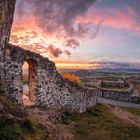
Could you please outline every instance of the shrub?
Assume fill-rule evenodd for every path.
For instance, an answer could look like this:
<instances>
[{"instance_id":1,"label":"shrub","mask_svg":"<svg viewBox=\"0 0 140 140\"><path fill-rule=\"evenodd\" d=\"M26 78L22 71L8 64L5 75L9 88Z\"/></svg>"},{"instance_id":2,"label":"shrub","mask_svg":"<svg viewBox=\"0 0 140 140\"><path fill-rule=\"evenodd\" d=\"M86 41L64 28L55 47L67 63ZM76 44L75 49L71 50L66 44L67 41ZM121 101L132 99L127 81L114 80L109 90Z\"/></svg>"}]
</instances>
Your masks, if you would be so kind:
<instances>
[{"instance_id":1,"label":"shrub","mask_svg":"<svg viewBox=\"0 0 140 140\"><path fill-rule=\"evenodd\" d=\"M0 130L0 140L19 140L21 136L21 129L19 125L16 124L12 126L6 126L1 129Z\"/></svg>"},{"instance_id":2,"label":"shrub","mask_svg":"<svg viewBox=\"0 0 140 140\"><path fill-rule=\"evenodd\" d=\"M32 117L28 116L25 118L24 117L24 122L23 127L26 129L30 130L31 132L35 132L36 129L38 125L37 121Z\"/></svg>"},{"instance_id":3,"label":"shrub","mask_svg":"<svg viewBox=\"0 0 140 140\"><path fill-rule=\"evenodd\" d=\"M81 81L79 77L74 75L74 74L65 73L63 76L65 78L79 85L79 86L84 87L84 83Z\"/></svg>"}]
</instances>

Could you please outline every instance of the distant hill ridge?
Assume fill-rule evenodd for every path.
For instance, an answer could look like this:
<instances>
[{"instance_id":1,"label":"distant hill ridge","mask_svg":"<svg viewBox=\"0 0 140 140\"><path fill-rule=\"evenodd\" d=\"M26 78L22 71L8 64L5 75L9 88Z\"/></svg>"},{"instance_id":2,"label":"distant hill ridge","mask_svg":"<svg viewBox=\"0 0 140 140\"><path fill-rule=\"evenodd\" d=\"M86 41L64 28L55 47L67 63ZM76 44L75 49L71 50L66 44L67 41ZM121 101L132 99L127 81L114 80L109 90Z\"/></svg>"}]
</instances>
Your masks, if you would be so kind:
<instances>
[{"instance_id":1,"label":"distant hill ridge","mask_svg":"<svg viewBox=\"0 0 140 140\"><path fill-rule=\"evenodd\" d=\"M71 69L67 70L63 69L59 70L63 73L70 73L74 74L78 76L87 76L88 74L88 76L97 72L102 73L140 73L140 69L133 69L119 68L100 68L102 69L97 69L83 70L79 70Z\"/></svg>"},{"instance_id":2,"label":"distant hill ridge","mask_svg":"<svg viewBox=\"0 0 140 140\"><path fill-rule=\"evenodd\" d=\"M96 69L91 71L98 72L102 72L115 73L140 73L140 69L133 69L127 68L129 69L125 68L104 68L100 69Z\"/></svg>"}]
</instances>

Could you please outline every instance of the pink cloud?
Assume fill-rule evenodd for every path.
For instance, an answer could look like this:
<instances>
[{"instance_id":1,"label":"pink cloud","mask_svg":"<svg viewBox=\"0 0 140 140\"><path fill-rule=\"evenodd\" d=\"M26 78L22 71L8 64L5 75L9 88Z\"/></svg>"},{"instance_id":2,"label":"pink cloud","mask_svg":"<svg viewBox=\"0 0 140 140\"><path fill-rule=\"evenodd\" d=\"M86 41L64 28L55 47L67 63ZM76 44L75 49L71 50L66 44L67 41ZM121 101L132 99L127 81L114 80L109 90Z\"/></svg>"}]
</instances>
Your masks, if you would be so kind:
<instances>
[{"instance_id":1,"label":"pink cloud","mask_svg":"<svg viewBox=\"0 0 140 140\"><path fill-rule=\"evenodd\" d=\"M106 8L98 10L97 8L96 11L89 12L83 17L79 17L76 19L76 23L91 24L97 25L99 22L99 21L103 19L102 25L103 25L115 28L119 28L123 29L134 30L136 27L136 20L138 16L136 12L130 7L126 6L124 9L119 11L118 9L108 8L107 10Z\"/></svg>"}]
</instances>

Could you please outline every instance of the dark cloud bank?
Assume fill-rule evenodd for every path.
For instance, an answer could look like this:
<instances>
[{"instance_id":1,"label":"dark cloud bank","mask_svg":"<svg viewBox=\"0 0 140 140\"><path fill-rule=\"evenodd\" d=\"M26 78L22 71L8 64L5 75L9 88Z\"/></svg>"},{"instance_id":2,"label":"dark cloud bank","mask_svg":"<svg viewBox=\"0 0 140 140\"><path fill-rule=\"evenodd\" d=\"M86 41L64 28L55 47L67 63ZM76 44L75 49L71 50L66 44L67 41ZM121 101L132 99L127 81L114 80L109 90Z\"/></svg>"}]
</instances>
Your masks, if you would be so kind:
<instances>
[{"instance_id":1,"label":"dark cloud bank","mask_svg":"<svg viewBox=\"0 0 140 140\"><path fill-rule=\"evenodd\" d=\"M100 61L93 61L95 62L90 62L90 64L98 64L98 68L107 68L122 69L140 69L140 63L136 62L138 63L126 62L114 62L108 61L104 62Z\"/></svg>"},{"instance_id":2,"label":"dark cloud bank","mask_svg":"<svg viewBox=\"0 0 140 140\"><path fill-rule=\"evenodd\" d=\"M88 26L85 24L80 23L76 24L75 23L76 18L79 16L84 16L84 15L88 10L95 2L95 0L21 0L17 5L18 16L20 16L17 18L20 18L26 14L33 14L36 18L37 23L40 28L45 33L51 35L51 34L59 38L63 38L65 41L65 46L73 48L75 48L80 45L79 40L86 38L90 36L90 32ZM99 30L97 29L95 32L96 32Z\"/></svg>"}]
</instances>

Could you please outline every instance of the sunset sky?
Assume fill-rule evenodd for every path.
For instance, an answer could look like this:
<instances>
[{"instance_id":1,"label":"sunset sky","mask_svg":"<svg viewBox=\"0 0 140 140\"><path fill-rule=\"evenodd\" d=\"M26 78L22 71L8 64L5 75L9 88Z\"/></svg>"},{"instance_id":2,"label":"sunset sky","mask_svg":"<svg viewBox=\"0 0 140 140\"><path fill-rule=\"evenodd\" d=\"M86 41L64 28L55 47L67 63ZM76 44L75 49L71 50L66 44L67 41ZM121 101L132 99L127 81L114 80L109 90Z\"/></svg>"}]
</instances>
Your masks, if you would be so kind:
<instances>
[{"instance_id":1,"label":"sunset sky","mask_svg":"<svg viewBox=\"0 0 140 140\"><path fill-rule=\"evenodd\" d=\"M88 69L103 68L140 68L140 4L140 0L17 0L15 15L14 21L12 29L10 42L24 48L35 52L47 57L51 60L55 61L58 68Z\"/></svg>"}]
</instances>

